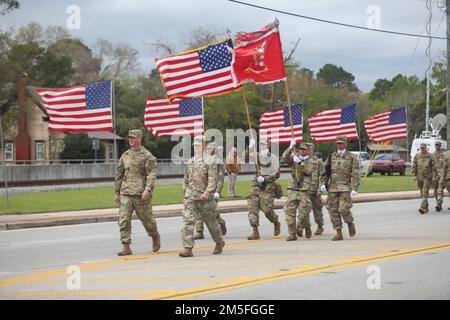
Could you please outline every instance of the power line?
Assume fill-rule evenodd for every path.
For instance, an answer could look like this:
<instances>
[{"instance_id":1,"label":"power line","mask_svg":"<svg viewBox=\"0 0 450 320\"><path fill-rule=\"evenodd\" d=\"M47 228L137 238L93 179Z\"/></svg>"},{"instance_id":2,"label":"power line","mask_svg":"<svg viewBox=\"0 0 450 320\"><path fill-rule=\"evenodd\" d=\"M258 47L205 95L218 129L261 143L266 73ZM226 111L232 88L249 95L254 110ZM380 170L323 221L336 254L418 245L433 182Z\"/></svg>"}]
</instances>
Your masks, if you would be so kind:
<instances>
[{"instance_id":1,"label":"power line","mask_svg":"<svg viewBox=\"0 0 450 320\"><path fill-rule=\"evenodd\" d=\"M407 33L388 30L373 29L365 27L354 25L339 22L328 20L302 15L280 10L248 3L240 1L234 0L228 0L228 1L247 6L283 14L302 18L320 22L332 24L347 27L370 31L392 34L407 36L423 38L428 38L436 39L445 40L448 38L444 37L428 36L417 34Z\"/></svg>"}]
</instances>

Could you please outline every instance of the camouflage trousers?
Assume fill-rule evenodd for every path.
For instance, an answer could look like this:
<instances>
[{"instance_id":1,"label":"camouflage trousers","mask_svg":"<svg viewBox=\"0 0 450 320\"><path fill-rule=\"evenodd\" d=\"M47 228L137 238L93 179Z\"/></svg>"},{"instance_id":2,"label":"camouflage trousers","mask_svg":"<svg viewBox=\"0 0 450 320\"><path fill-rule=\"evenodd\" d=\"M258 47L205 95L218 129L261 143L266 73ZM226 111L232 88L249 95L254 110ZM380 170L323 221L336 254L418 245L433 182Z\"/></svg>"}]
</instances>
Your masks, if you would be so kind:
<instances>
[{"instance_id":1,"label":"camouflage trousers","mask_svg":"<svg viewBox=\"0 0 450 320\"><path fill-rule=\"evenodd\" d=\"M267 184L266 191L259 191L259 187L253 187L250 194L247 198L247 203L249 207L249 212L248 216L249 218L249 222L252 227L259 227L259 210L263 211L267 219L272 223L278 222L278 215L275 214L274 209L274 187L273 183Z\"/></svg>"},{"instance_id":2,"label":"camouflage trousers","mask_svg":"<svg viewBox=\"0 0 450 320\"><path fill-rule=\"evenodd\" d=\"M312 203L310 195L307 191L300 191L289 189L288 192L288 198L284 207L286 223L287 223L288 229L289 234L296 234L297 228L302 229L311 227L310 220L310 213L312 209ZM296 221L296 215L298 209L298 213L297 224Z\"/></svg>"},{"instance_id":3,"label":"camouflage trousers","mask_svg":"<svg viewBox=\"0 0 450 320\"><path fill-rule=\"evenodd\" d=\"M445 182L444 183L440 183L437 181L433 181L434 196L436 200L436 205L438 206L442 206L443 202L444 194Z\"/></svg>"},{"instance_id":4,"label":"camouflage trousers","mask_svg":"<svg viewBox=\"0 0 450 320\"><path fill-rule=\"evenodd\" d=\"M200 216L198 216L196 220L195 229L196 232L199 233L203 233L204 231L204 221L202 217ZM215 211L216 210L218 205L218 201L216 200L214 200L215 205L214 206L213 211L212 213L216 215L217 220L219 224L220 225L225 224L225 221L221 218L220 214Z\"/></svg>"},{"instance_id":5,"label":"camouflage trousers","mask_svg":"<svg viewBox=\"0 0 450 320\"><path fill-rule=\"evenodd\" d=\"M228 197L235 197L236 195L236 186L237 178L238 174L232 172L228 174L229 180L228 193Z\"/></svg>"},{"instance_id":6,"label":"camouflage trousers","mask_svg":"<svg viewBox=\"0 0 450 320\"><path fill-rule=\"evenodd\" d=\"M418 187L421 195L421 203L420 208L427 209L429 205L428 202L429 191L432 183L431 179L425 179L421 180L417 180Z\"/></svg>"},{"instance_id":7,"label":"camouflage trousers","mask_svg":"<svg viewBox=\"0 0 450 320\"><path fill-rule=\"evenodd\" d=\"M142 223L147 233L151 237L158 235L157 224L153 216L152 209L151 198L147 200L142 200L141 195L130 196L120 195L120 207L119 212L120 214L118 224L119 225L121 242L124 244L131 244L131 228L132 214L134 210Z\"/></svg>"},{"instance_id":8,"label":"camouflage trousers","mask_svg":"<svg viewBox=\"0 0 450 320\"><path fill-rule=\"evenodd\" d=\"M208 200L204 201L188 199L185 199L184 205L184 209L182 213L184 224L181 231L182 244L184 248L193 248L194 244L193 234L197 217L201 217L205 223L215 243L224 243L221 233L220 227L215 212L217 204L215 200Z\"/></svg>"},{"instance_id":9,"label":"camouflage trousers","mask_svg":"<svg viewBox=\"0 0 450 320\"><path fill-rule=\"evenodd\" d=\"M315 223L319 226L323 226L324 224L323 211L322 212L323 205L322 196L319 194L315 193L311 193L310 196L312 204L312 209Z\"/></svg>"},{"instance_id":10,"label":"camouflage trousers","mask_svg":"<svg viewBox=\"0 0 450 320\"><path fill-rule=\"evenodd\" d=\"M345 223L349 223L353 222L353 218L352 214L350 210L353 206L351 197L349 192L328 192L327 201L327 206L330 216L332 225L334 230L342 229L342 218Z\"/></svg>"}]
</instances>

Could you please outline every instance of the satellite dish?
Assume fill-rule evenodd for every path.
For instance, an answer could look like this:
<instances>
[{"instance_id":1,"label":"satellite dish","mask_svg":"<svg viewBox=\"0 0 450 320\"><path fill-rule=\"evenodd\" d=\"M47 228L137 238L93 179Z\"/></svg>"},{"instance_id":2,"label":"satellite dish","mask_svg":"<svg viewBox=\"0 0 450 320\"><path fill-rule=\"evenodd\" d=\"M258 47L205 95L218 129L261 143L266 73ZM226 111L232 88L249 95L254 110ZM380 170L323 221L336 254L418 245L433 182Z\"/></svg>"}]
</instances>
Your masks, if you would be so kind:
<instances>
[{"instance_id":1,"label":"satellite dish","mask_svg":"<svg viewBox=\"0 0 450 320\"><path fill-rule=\"evenodd\" d=\"M432 119L431 124L431 126L433 130L435 130L439 132L447 123L447 117L443 114L438 114Z\"/></svg>"}]
</instances>

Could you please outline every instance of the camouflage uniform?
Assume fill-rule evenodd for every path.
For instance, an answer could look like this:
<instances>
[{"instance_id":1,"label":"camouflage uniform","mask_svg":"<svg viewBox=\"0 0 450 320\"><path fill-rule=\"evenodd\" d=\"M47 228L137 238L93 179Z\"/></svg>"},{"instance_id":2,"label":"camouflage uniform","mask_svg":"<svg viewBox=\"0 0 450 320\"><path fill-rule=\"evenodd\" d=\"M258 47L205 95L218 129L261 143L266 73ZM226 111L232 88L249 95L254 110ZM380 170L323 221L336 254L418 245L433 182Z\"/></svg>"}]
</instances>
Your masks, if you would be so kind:
<instances>
[{"instance_id":1,"label":"camouflage uniform","mask_svg":"<svg viewBox=\"0 0 450 320\"><path fill-rule=\"evenodd\" d=\"M442 188L444 188L445 187L449 192L450 188L450 151L446 151L444 154L444 163L442 181Z\"/></svg>"},{"instance_id":2,"label":"camouflage uniform","mask_svg":"<svg viewBox=\"0 0 450 320\"><path fill-rule=\"evenodd\" d=\"M292 177L288 186L288 198L284 208L286 215L286 221L288 228L289 235L295 235L297 231L297 228L302 229L311 227L309 215L312 209L312 203L311 198L312 194L317 194L319 190L319 184L320 176L318 159L315 157L308 157L296 166L293 160L292 149L288 148L282 155L282 161L293 168L291 172ZM307 144L302 144L299 148L308 148ZM296 227L296 214L298 208L298 221ZM300 185L296 184L298 180ZM296 176L296 169L297 171L297 179Z\"/></svg>"},{"instance_id":3,"label":"camouflage uniform","mask_svg":"<svg viewBox=\"0 0 450 320\"><path fill-rule=\"evenodd\" d=\"M352 205L351 190L358 191L360 183L360 178L358 168L358 161L354 155L347 151L341 156L340 156L338 151L333 153L327 160L325 166L329 168L328 173L326 169L325 172L324 180L328 182L328 186L327 207L329 211L334 230L338 230L342 229L342 223L341 216L346 224L353 223L353 217L351 211Z\"/></svg>"},{"instance_id":4,"label":"camouflage uniform","mask_svg":"<svg viewBox=\"0 0 450 320\"><path fill-rule=\"evenodd\" d=\"M182 242L184 248L193 248L194 244L193 236L196 220L199 216L203 219L213 239L216 244L224 244L221 234L220 227L214 211L218 203L214 200L213 195L217 188L218 174L218 167L214 159L205 153L202 156L195 156L187 162L185 171L183 187L185 208L183 211L183 219L184 225L181 232ZM208 200L198 200L202 194L206 196Z\"/></svg>"},{"instance_id":5,"label":"camouflage uniform","mask_svg":"<svg viewBox=\"0 0 450 320\"><path fill-rule=\"evenodd\" d=\"M320 227L324 225L323 210L322 212L323 204L322 197L320 193L314 192L310 192L310 196L312 204L312 209L315 223ZM318 162L319 166L318 169L317 174L319 174L319 178L315 179L314 177L312 180L313 183L311 187L312 190L320 190L320 185L321 179L324 172L324 164L322 160L314 155L310 155L310 158ZM308 146L314 145L311 143L307 143Z\"/></svg>"},{"instance_id":6,"label":"camouflage uniform","mask_svg":"<svg viewBox=\"0 0 450 320\"><path fill-rule=\"evenodd\" d=\"M225 169L222 159L216 155L212 156L214 162L217 166L218 172L218 177L216 190L212 193L218 192L217 193L221 194L224 185ZM204 231L204 222L201 216L199 216L196 221L195 230L198 233L203 233ZM225 221L221 218L219 213L215 212L217 208L218 204L218 200L214 199L214 209L213 209L216 215L216 216L220 226L221 225L225 224Z\"/></svg>"},{"instance_id":7,"label":"camouflage uniform","mask_svg":"<svg viewBox=\"0 0 450 320\"><path fill-rule=\"evenodd\" d=\"M252 182L250 195L247 197L247 201L249 208L249 223L254 228L259 226L259 210L263 211L267 219L272 223L279 226L278 216L274 211L274 195L275 187L274 183L280 176L280 170L279 161L277 157L269 152L265 155L257 153L260 163L260 173L264 178L261 189L257 179L259 175L256 175ZM254 162L255 157L252 151L251 155L247 149L245 152L245 159L248 159L250 154Z\"/></svg>"},{"instance_id":8,"label":"camouflage uniform","mask_svg":"<svg viewBox=\"0 0 450 320\"><path fill-rule=\"evenodd\" d=\"M435 151L432 155L433 161L436 168L435 170L435 174L433 177L433 182L434 196L436 199L436 208L441 210L442 208L445 181L443 180L444 172L445 152L441 149L440 151Z\"/></svg>"},{"instance_id":9,"label":"camouflage uniform","mask_svg":"<svg viewBox=\"0 0 450 320\"><path fill-rule=\"evenodd\" d=\"M428 202L429 190L432 184L432 181L435 169L434 163L432 155L428 153L424 155L419 153L415 155L413 160L412 175L416 177L422 200L421 205L419 210L422 214L422 210L428 211Z\"/></svg>"},{"instance_id":10,"label":"camouflage uniform","mask_svg":"<svg viewBox=\"0 0 450 320\"><path fill-rule=\"evenodd\" d=\"M123 153L120 159L115 178L115 191L116 195L120 195L120 212L119 223L121 242L124 244L131 244L131 218L133 211L135 211L149 236L153 238L159 236L157 225L152 213L152 205L151 203L153 190L156 180L156 158L147 150L143 147L139 150L135 150L131 149ZM150 197L146 200L142 200L142 193L147 189L150 193Z\"/></svg>"}]
</instances>

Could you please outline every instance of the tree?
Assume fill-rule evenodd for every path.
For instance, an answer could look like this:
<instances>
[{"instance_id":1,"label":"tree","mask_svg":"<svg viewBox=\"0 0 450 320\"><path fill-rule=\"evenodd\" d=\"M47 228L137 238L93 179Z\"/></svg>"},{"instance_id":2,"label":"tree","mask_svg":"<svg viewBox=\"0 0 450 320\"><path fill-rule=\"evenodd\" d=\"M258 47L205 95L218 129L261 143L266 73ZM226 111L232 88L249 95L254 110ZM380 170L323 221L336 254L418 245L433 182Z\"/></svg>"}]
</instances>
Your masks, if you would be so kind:
<instances>
[{"instance_id":1,"label":"tree","mask_svg":"<svg viewBox=\"0 0 450 320\"><path fill-rule=\"evenodd\" d=\"M391 88L393 83L390 81L386 79L378 79L375 83L373 88L370 92L370 99L375 100L382 100L385 98L387 91Z\"/></svg>"},{"instance_id":2,"label":"tree","mask_svg":"<svg viewBox=\"0 0 450 320\"><path fill-rule=\"evenodd\" d=\"M0 15L4 15L15 9L18 9L20 5L18 0L0 0Z\"/></svg>"},{"instance_id":3,"label":"tree","mask_svg":"<svg viewBox=\"0 0 450 320\"><path fill-rule=\"evenodd\" d=\"M215 28L211 27L207 28L203 27L194 28L190 29L186 38L185 45L186 43L186 50L190 50L202 47L218 41L220 36L224 36L226 33L222 31L215 30Z\"/></svg>"},{"instance_id":4,"label":"tree","mask_svg":"<svg viewBox=\"0 0 450 320\"><path fill-rule=\"evenodd\" d=\"M71 85L93 82L98 80L100 69L100 64L99 60L93 57L92 50L85 45L81 40L65 38L57 41L48 46L48 50L52 53L70 58L74 71L69 80L70 80Z\"/></svg>"},{"instance_id":5,"label":"tree","mask_svg":"<svg viewBox=\"0 0 450 320\"><path fill-rule=\"evenodd\" d=\"M353 82L355 78L352 74L346 71L341 67L339 67L333 64L325 64L319 71L316 78L322 80L326 84L333 87L340 88L345 86L349 88L357 89L356 86Z\"/></svg>"},{"instance_id":6,"label":"tree","mask_svg":"<svg viewBox=\"0 0 450 320\"><path fill-rule=\"evenodd\" d=\"M74 159L95 159L95 152L92 148L92 141L86 133L68 133L63 140L64 148L60 156L61 159L67 159L65 160ZM100 143L100 150L97 151L97 159L105 159L105 150L104 146Z\"/></svg>"},{"instance_id":7,"label":"tree","mask_svg":"<svg viewBox=\"0 0 450 320\"><path fill-rule=\"evenodd\" d=\"M94 46L94 57L100 62L100 67L99 78L108 79L116 79L128 77L134 75L138 67L138 61L137 59L138 51L126 44L122 44L114 45L106 39L99 39Z\"/></svg>"}]
</instances>

